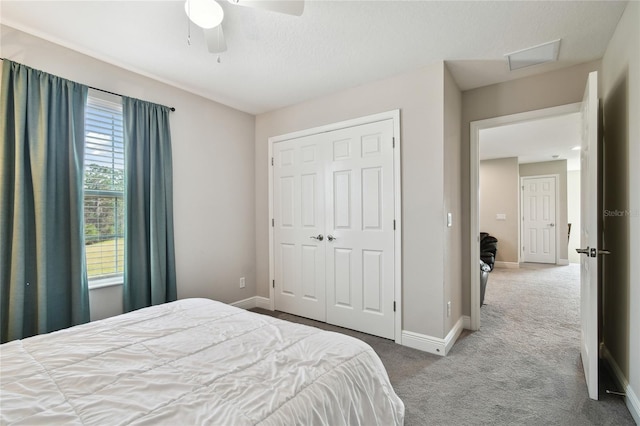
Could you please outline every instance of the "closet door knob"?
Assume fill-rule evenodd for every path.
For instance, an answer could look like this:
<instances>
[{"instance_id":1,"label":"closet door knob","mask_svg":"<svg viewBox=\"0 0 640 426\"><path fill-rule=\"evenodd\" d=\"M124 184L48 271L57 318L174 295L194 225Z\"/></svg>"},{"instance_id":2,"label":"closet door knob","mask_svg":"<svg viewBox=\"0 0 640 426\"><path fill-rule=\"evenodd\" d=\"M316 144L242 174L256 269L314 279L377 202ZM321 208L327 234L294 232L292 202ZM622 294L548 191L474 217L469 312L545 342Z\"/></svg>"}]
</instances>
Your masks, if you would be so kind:
<instances>
[{"instance_id":1,"label":"closet door knob","mask_svg":"<svg viewBox=\"0 0 640 426\"><path fill-rule=\"evenodd\" d=\"M314 239L315 239L319 241L323 241L324 238L322 234L317 235L319 236L312 236L309 238Z\"/></svg>"},{"instance_id":2,"label":"closet door knob","mask_svg":"<svg viewBox=\"0 0 640 426\"><path fill-rule=\"evenodd\" d=\"M328 235L327 237L328 241L333 241L337 239L338 238L331 236L333 235Z\"/></svg>"}]
</instances>

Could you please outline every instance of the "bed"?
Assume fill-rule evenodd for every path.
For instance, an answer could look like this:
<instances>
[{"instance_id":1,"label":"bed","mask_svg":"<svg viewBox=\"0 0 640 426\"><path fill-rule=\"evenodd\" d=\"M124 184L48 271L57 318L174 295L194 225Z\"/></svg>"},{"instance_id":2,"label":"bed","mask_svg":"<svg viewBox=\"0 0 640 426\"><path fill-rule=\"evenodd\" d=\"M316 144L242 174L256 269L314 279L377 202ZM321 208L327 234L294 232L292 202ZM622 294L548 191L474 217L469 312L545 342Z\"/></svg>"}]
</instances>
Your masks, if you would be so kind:
<instances>
[{"instance_id":1,"label":"bed","mask_svg":"<svg viewBox=\"0 0 640 426\"><path fill-rule=\"evenodd\" d=\"M0 346L0 423L5 424L98 424L102 425L141 424L201 425L206 424L235 425L391 425L404 423L404 405L394 392L382 363L370 346L351 337L276 319L206 299L185 299L78 326L48 334L6 343Z\"/></svg>"}]
</instances>

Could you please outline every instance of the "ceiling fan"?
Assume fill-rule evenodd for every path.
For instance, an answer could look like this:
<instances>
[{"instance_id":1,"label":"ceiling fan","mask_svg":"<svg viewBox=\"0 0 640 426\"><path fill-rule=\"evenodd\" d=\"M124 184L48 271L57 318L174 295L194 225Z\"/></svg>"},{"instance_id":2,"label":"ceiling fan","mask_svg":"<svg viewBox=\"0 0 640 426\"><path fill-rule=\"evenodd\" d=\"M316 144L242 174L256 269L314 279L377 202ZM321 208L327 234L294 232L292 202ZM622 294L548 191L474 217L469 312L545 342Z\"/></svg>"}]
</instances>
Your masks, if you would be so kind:
<instances>
[{"instance_id":1,"label":"ceiling fan","mask_svg":"<svg viewBox=\"0 0 640 426\"><path fill-rule=\"evenodd\" d=\"M226 42L222 28L222 23L224 16L224 11L218 2L214 0L185 0L185 11L191 22L200 27L203 28L208 49L210 53L220 53L227 50ZM303 15L304 7L304 0L227 0L232 4L297 16Z\"/></svg>"}]
</instances>

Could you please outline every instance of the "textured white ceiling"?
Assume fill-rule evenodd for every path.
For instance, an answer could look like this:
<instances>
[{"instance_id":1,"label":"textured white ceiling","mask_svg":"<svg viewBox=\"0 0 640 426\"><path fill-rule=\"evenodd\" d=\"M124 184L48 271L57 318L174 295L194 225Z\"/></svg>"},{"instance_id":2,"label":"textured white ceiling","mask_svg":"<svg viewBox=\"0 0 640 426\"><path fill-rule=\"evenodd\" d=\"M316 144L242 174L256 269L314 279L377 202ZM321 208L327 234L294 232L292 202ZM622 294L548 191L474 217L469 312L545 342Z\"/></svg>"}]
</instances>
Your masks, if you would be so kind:
<instances>
[{"instance_id":1,"label":"textured white ceiling","mask_svg":"<svg viewBox=\"0 0 640 426\"><path fill-rule=\"evenodd\" d=\"M580 112L559 116L529 121L481 130L479 148L481 160L512 157L517 157L519 163L529 163L567 159L567 170L580 170L580 151L571 149L581 145L581 119Z\"/></svg>"},{"instance_id":2,"label":"textured white ceiling","mask_svg":"<svg viewBox=\"0 0 640 426\"><path fill-rule=\"evenodd\" d=\"M7 25L165 82L250 113L261 113L420 67L441 60L446 60L453 75L462 90L473 88L601 58L626 4L615 1L533 1L529 2L511 1L307 1L303 15L298 17L242 7L221 1L226 14L223 23L228 49L217 63L216 56L208 53L201 30L192 25L191 47L187 43L187 21L181 1L17 1L1 0L0 22ZM509 73L503 54L553 40L562 38L559 62L541 65ZM3 49L20 49L3 43Z\"/></svg>"}]
</instances>

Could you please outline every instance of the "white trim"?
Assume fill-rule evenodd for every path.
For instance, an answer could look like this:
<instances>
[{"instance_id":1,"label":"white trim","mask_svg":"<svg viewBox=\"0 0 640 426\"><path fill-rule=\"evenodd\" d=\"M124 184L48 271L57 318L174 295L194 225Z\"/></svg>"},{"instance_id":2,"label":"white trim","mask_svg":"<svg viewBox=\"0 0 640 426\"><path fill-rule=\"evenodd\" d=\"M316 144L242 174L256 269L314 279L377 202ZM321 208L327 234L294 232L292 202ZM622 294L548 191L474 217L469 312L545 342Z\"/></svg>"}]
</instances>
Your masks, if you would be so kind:
<instances>
[{"instance_id":1,"label":"white trim","mask_svg":"<svg viewBox=\"0 0 640 426\"><path fill-rule=\"evenodd\" d=\"M402 333L402 345L437 355L445 356L446 345L444 339L437 338L409 331L403 330Z\"/></svg>"},{"instance_id":2,"label":"white trim","mask_svg":"<svg viewBox=\"0 0 640 426\"><path fill-rule=\"evenodd\" d=\"M256 296L254 297L255 301L255 307L273 311L274 310L271 306L271 300L268 298L260 296Z\"/></svg>"},{"instance_id":3,"label":"white trim","mask_svg":"<svg viewBox=\"0 0 640 426\"><path fill-rule=\"evenodd\" d=\"M463 317L462 315L463 324L463 328L469 330L471 329L471 317L469 316L464 315Z\"/></svg>"},{"instance_id":4,"label":"white trim","mask_svg":"<svg viewBox=\"0 0 640 426\"><path fill-rule=\"evenodd\" d=\"M430 336L410 331L404 330L402 332L402 345L441 356L446 356L463 330L464 317L461 317L447 335L444 339Z\"/></svg>"},{"instance_id":5,"label":"white trim","mask_svg":"<svg viewBox=\"0 0 640 426\"><path fill-rule=\"evenodd\" d=\"M498 261L494 261L494 265L496 268L507 269L519 269L521 265L517 262Z\"/></svg>"},{"instance_id":6,"label":"white trim","mask_svg":"<svg viewBox=\"0 0 640 426\"><path fill-rule=\"evenodd\" d=\"M640 425L640 400L632 388L630 384L627 384L625 388L626 397L625 398L625 402L629 411L637 424Z\"/></svg>"},{"instance_id":7,"label":"white trim","mask_svg":"<svg viewBox=\"0 0 640 426\"><path fill-rule=\"evenodd\" d=\"M395 146L393 156L394 171L393 175L394 181L394 216L396 223L396 229L394 235L394 272L396 312L395 313L395 342L402 345L402 311L403 307L402 298L402 291L403 287L402 282L402 206L401 197L402 193L401 176L401 122L400 109L388 112L393 118L393 135L395 142Z\"/></svg>"},{"instance_id":8,"label":"white trim","mask_svg":"<svg viewBox=\"0 0 640 426\"><path fill-rule=\"evenodd\" d=\"M273 310L270 307L270 299L265 297L257 296L252 297L237 301L229 304L232 306L247 310L255 308L260 308L268 310Z\"/></svg>"},{"instance_id":9,"label":"white trim","mask_svg":"<svg viewBox=\"0 0 640 426\"><path fill-rule=\"evenodd\" d=\"M395 324L395 342L402 345L402 324L402 239L401 164L400 109L389 111L339 122L268 138L268 155L269 215L268 219L269 237L269 292L270 310L275 310L275 296L272 283L275 278L274 235L274 230L270 223L273 217L273 168L271 164L274 143L342 129L386 120L393 120L393 134L395 145L393 152L393 159L394 169L393 173L394 185L394 213L396 224L396 230L394 234L394 250L395 254L394 261L394 292L396 307L394 320Z\"/></svg>"},{"instance_id":10,"label":"white trim","mask_svg":"<svg viewBox=\"0 0 640 426\"><path fill-rule=\"evenodd\" d=\"M564 266L569 265L570 263L568 259L558 259L557 265Z\"/></svg>"},{"instance_id":11,"label":"white trim","mask_svg":"<svg viewBox=\"0 0 640 426\"><path fill-rule=\"evenodd\" d=\"M482 125L478 122L470 122L470 163L469 167L470 173L470 202L469 206L470 214L470 256L469 260L470 274L470 330L476 331L480 329L480 281L479 264L480 254L479 241L480 235L479 212L479 135Z\"/></svg>"},{"instance_id":12,"label":"white trim","mask_svg":"<svg viewBox=\"0 0 640 426\"><path fill-rule=\"evenodd\" d=\"M89 280L88 285L88 289L91 290L109 287L116 286L122 286L124 279L122 274L118 276L106 278Z\"/></svg>"},{"instance_id":13,"label":"white trim","mask_svg":"<svg viewBox=\"0 0 640 426\"><path fill-rule=\"evenodd\" d=\"M255 296L241 300L229 304L232 306L247 310L250 309L257 307L256 306Z\"/></svg>"},{"instance_id":14,"label":"white trim","mask_svg":"<svg viewBox=\"0 0 640 426\"><path fill-rule=\"evenodd\" d=\"M410 331L404 330L402 332L402 345L405 346L422 351L431 353L435 355L446 356L449 352L460 335L464 329L465 317L460 317L451 330L444 339Z\"/></svg>"},{"instance_id":15,"label":"white trim","mask_svg":"<svg viewBox=\"0 0 640 426\"><path fill-rule=\"evenodd\" d=\"M272 163L273 159L273 142L270 137L268 144L268 151L267 166L269 171L268 176L268 211L267 223L269 231L269 249L268 253L269 257L269 280L268 284L269 288L270 310L275 310L275 295L274 291L275 269L274 240L274 231L273 222L274 218L273 195L273 167Z\"/></svg>"},{"instance_id":16,"label":"white trim","mask_svg":"<svg viewBox=\"0 0 640 426\"><path fill-rule=\"evenodd\" d=\"M471 330L478 330L480 326L480 274L472 272L478 270L479 248L479 146L479 136L480 130L511 124L574 113L580 111L581 102L571 104L486 119L470 122L470 178L469 182L470 194L470 228L469 232L470 238L470 256L469 260L470 276L470 308Z\"/></svg>"},{"instance_id":17,"label":"white trim","mask_svg":"<svg viewBox=\"0 0 640 426\"><path fill-rule=\"evenodd\" d=\"M392 119L399 123L400 109L389 111L361 117L311 128L268 138L270 144L313 135L317 134L330 132L351 127ZM394 125L394 133L400 134L396 130Z\"/></svg>"},{"instance_id":18,"label":"white trim","mask_svg":"<svg viewBox=\"0 0 640 426\"><path fill-rule=\"evenodd\" d=\"M632 388L627 379L606 346L602 344L600 349L602 358L609 364L616 380L618 388L622 390L625 394L625 403L636 424L640 424L640 400Z\"/></svg>"},{"instance_id":19,"label":"white trim","mask_svg":"<svg viewBox=\"0 0 640 426\"><path fill-rule=\"evenodd\" d=\"M464 318L460 317L459 319L449 332L445 338L445 355L447 355L457 340L461 333L464 328Z\"/></svg>"}]
</instances>

